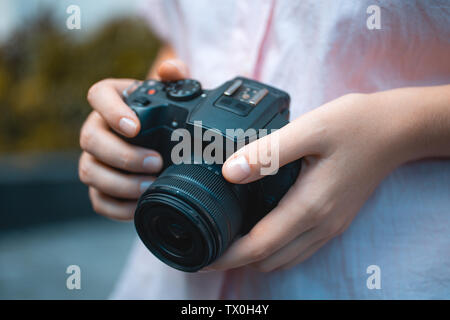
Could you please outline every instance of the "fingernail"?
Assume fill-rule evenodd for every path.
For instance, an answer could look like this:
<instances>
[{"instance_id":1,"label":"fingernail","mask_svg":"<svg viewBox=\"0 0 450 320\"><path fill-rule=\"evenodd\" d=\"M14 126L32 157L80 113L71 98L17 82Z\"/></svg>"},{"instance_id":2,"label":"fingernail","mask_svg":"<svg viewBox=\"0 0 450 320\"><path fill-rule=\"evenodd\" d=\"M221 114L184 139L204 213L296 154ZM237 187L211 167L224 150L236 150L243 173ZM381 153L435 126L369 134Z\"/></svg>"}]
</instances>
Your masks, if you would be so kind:
<instances>
[{"instance_id":1,"label":"fingernail","mask_svg":"<svg viewBox=\"0 0 450 320\"><path fill-rule=\"evenodd\" d=\"M119 122L119 126L120 128L123 132L124 133L128 135L134 135L136 132L137 126L135 122L130 119L123 117L125 118L121 118Z\"/></svg>"},{"instance_id":2,"label":"fingernail","mask_svg":"<svg viewBox=\"0 0 450 320\"><path fill-rule=\"evenodd\" d=\"M238 157L232 160L228 163L226 167L227 173L229 179L235 182L239 182L243 180L249 176L251 172L251 171L250 167L245 157L243 156L238 156Z\"/></svg>"},{"instance_id":3,"label":"fingernail","mask_svg":"<svg viewBox=\"0 0 450 320\"><path fill-rule=\"evenodd\" d=\"M162 160L159 158L161 157L153 156L147 156L143 161L143 166L144 170L146 170L152 172L159 170L159 169L162 165Z\"/></svg>"},{"instance_id":4,"label":"fingernail","mask_svg":"<svg viewBox=\"0 0 450 320\"><path fill-rule=\"evenodd\" d=\"M186 70L185 66L180 63L179 61L175 60L166 60L165 62L175 67L180 73L184 75L186 74Z\"/></svg>"},{"instance_id":5,"label":"fingernail","mask_svg":"<svg viewBox=\"0 0 450 320\"><path fill-rule=\"evenodd\" d=\"M150 186L153 182L154 181L143 181L142 183L141 181L140 188L141 193L145 192Z\"/></svg>"}]
</instances>

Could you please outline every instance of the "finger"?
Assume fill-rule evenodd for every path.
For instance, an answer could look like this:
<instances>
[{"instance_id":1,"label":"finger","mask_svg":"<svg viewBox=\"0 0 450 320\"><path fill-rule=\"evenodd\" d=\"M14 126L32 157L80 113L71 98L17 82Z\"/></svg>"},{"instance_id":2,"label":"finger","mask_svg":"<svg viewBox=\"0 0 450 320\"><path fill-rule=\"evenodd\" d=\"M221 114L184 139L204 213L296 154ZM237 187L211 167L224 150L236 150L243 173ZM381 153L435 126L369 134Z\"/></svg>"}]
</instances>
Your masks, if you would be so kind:
<instances>
[{"instance_id":1,"label":"finger","mask_svg":"<svg viewBox=\"0 0 450 320\"><path fill-rule=\"evenodd\" d=\"M97 213L112 219L119 220L132 220L136 206L136 201L122 201L111 197L105 194L100 192L96 189L90 186L89 191L89 195L94 211Z\"/></svg>"},{"instance_id":2,"label":"finger","mask_svg":"<svg viewBox=\"0 0 450 320\"><path fill-rule=\"evenodd\" d=\"M158 67L157 72L162 81L173 81L183 79L189 77L189 72L187 67L181 60L175 59L166 60Z\"/></svg>"},{"instance_id":3,"label":"finger","mask_svg":"<svg viewBox=\"0 0 450 320\"><path fill-rule=\"evenodd\" d=\"M279 250L267 258L257 262L250 265L261 272L270 272L291 261L300 255L312 245L318 241L322 240L323 236L318 232L318 227L309 230L300 235L295 239Z\"/></svg>"},{"instance_id":4,"label":"finger","mask_svg":"<svg viewBox=\"0 0 450 320\"><path fill-rule=\"evenodd\" d=\"M140 128L139 120L135 113L126 105L122 98L122 92L131 85L132 85L135 80L125 79L107 79L96 83L89 89L87 97L88 101L93 108L105 119L109 126L122 135L129 137L134 137L139 132Z\"/></svg>"},{"instance_id":5,"label":"finger","mask_svg":"<svg viewBox=\"0 0 450 320\"><path fill-rule=\"evenodd\" d=\"M259 179L264 176L272 173L282 166L288 163L308 155L317 154L321 152L321 125L316 123L318 122L317 117L306 115L288 124L282 128L243 147L230 157L224 164L222 170L223 175L229 182L236 183L248 183Z\"/></svg>"},{"instance_id":6,"label":"finger","mask_svg":"<svg viewBox=\"0 0 450 320\"><path fill-rule=\"evenodd\" d=\"M80 158L79 171L80 180L84 183L95 188L100 191L110 196L126 199L136 199L152 184L155 179L154 177L129 174L126 174L115 170L99 162L92 156L85 152L84 152Z\"/></svg>"},{"instance_id":7,"label":"finger","mask_svg":"<svg viewBox=\"0 0 450 320\"><path fill-rule=\"evenodd\" d=\"M301 234L295 239L269 257L265 259L252 264L252 266L261 271L266 272L272 271L287 263L307 251L313 245L324 239L329 239L340 234L345 228L346 223L342 224L341 221L334 219L329 219L321 224Z\"/></svg>"},{"instance_id":8,"label":"finger","mask_svg":"<svg viewBox=\"0 0 450 320\"><path fill-rule=\"evenodd\" d=\"M95 111L93 111L83 126L80 136L80 144L83 150L87 152L103 163L113 167L131 172L144 173L142 172L152 173L156 173L161 170L163 163L161 156L158 152L140 147L134 146L126 142L110 131L104 119Z\"/></svg>"},{"instance_id":9,"label":"finger","mask_svg":"<svg viewBox=\"0 0 450 320\"><path fill-rule=\"evenodd\" d=\"M286 270L290 268L303 262L308 259L322 247L331 239L327 238L319 241L311 246L301 254L280 268L282 270Z\"/></svg>"},{"instance_id":10,"label":"finger","mask_svg":"<svg viewBox=\"0 0 450 320\"><path fill-rule=\"evenodd\" d=\"M262 219L251 229L249 233L234 242L219 259L206 269L219 270L224 270L234 268L265 259L294 239L300 234L314 227L316 222L307 210L299 210L301 204L298 200L296 187L299 183L299 179L280 202L277 207Z\"/></svg>"}]
</instances>

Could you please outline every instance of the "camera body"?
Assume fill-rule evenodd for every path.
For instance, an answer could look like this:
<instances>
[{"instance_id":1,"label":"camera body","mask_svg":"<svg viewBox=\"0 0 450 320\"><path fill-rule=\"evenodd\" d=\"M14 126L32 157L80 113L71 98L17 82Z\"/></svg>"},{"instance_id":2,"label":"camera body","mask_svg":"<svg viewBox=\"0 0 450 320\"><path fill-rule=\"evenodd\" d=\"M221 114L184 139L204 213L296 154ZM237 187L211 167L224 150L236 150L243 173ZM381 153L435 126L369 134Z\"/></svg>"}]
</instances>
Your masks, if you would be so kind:
<instances>
[{"instance_id":1,"label":"camera body","mask_svg":"<svg viewBox=\"0 0 450 320\"><path fill-rule=\"evenodd\" d=\"M219 257L237 235L244 234L260 219L275 207L297 178L301 165L300 160L287 164L274 174L249 184L238 185L227 182L221 174L222 161L218 163L205 158L205 151L214 159L226 159L235 151L244 145L288 123L290 97L287 93L256 81L241 77L237 77L212 90L203 90L199 81L190 79L168 82L149 80L136 84L124 92L124 100L137 115L141 124L140 134L133 138L123 138L130 143L161 152L164 162L162 175L140 196L135 215L135 226L142 241L159 259L173 267L183 271L194 272L211 263ZM192 146L174 154L174 150L179 150L180 140Z\"/></svg>"}]
</instances>

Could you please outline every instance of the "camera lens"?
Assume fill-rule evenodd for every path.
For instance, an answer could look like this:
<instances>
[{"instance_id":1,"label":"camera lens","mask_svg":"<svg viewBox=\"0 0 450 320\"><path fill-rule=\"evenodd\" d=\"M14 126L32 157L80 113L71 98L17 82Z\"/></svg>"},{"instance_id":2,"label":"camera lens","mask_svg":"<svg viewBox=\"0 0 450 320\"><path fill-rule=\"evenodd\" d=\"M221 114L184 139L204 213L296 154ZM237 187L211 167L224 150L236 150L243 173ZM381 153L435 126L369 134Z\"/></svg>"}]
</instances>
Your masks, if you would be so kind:
<instances>
[{"instance_id":1,"label":"camera lens","mask_svg":"<svg viewBox=\"0 0 450 320\"><path fill-rule=\"evenodd\" d=\"M159 238L162 244L170 250L174 252L178 252L180 255L187 254L193 245L193 239L190 231L189 231L174 219L165 217L159 216L156 221L156 231Z\"/></svg>"},{"instance_id":2,"label":"camera lens","mask_svg":"<svg viewBox=\"0 0 450 320\"><path fill-rule=\"evenodd\" d=\"M183 271L194 272L213 262L229 245L241 228L242 222L242 215L246 208L246 188L228 183L221 175L221 167L216 165L196 164L182 164L169 166L141 197L138 203L135 216L135 225L139 236L148 249L166 264Z\"/></svg>"}]
</instances>

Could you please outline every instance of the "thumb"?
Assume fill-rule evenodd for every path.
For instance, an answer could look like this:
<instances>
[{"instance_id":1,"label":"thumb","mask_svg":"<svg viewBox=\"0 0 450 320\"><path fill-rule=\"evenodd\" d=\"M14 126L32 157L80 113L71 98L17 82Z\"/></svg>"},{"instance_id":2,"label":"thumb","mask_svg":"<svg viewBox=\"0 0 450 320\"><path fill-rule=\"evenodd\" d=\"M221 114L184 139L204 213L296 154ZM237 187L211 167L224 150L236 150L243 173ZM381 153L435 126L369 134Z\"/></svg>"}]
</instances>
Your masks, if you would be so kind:
<instances>
[{"instance_id":1,"label":"thumb","mask_svg":"<svg viewBox=\"0 0 450 320\"><path fill-rule=\"evenodd\" d=\"M181 60L175 59L166 60L161 63L157 70L158 76L164 81L171 81L183 79L189 77L189 72L187 67Z\"/></svg>"},{"instance_id":2,"label":"thumb","mask_svg":"<svg viewBox=\"0 0 450 320\"><path fill-rule=\"evenodd\" d=\"M231 183L245 184L262 178L267 175L275 174L279 168L306 155L315 154L319 143L318 139L311 132L315 131L310 129L310 125L306 124L310 121L304 121L301 117L274 132L248 144L229 157L222 167L222 175Z\"/></svg>"}]
</instances>

